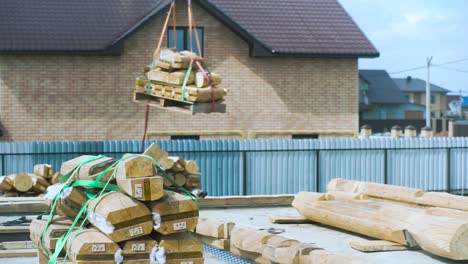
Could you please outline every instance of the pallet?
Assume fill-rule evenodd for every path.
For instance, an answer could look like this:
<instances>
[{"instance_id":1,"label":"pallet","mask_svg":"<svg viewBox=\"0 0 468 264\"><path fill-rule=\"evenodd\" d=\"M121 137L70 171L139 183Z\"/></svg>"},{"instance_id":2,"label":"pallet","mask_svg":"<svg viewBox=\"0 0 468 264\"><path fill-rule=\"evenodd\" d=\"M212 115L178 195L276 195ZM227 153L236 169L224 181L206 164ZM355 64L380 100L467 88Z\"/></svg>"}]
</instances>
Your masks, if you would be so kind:
<instances>
[{"instance_id":1,"label":"pallet","mask_svg":"<svg viewBox=\"0 0 468 264\"><path fill-rule=\"evenodd\" d=\"M133 91L133 101L137 103L150 101L149 105L159 108L178 112L193 115L199 113L206 113L204 114L213 113L226 113L226 105L221 103L215 103L215 107L214 112L212 103L197 103L186 101L179 101L172 98L157 96L153 94L148 94L143 92Z\"/></svg>"}]
</instances>

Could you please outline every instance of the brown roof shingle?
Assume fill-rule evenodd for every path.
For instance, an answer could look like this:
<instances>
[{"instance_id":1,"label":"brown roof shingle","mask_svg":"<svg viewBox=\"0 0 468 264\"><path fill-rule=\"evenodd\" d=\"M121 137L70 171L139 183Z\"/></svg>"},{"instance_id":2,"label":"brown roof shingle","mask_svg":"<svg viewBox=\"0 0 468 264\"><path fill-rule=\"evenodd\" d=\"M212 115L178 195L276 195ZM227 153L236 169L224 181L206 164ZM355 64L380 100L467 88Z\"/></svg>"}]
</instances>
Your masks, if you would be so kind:
<instances>
[{"instance_id":1,"label":"brown roof shingle","mask_svg":"<svg viewBox=\"0 0 468 264\"><path fill-rule=\"evenodd\" d=\"M97 52L109 50L119 45L123 39L150 18L161 13L169 6L170 0L13 0L1 0L0 5L0 52L19 51ZM336 0L193 0L199 4L228 25L247 40L252 42L256 54L261 54L265 56L280 55L340 56L363 57L377 57L378 52L346 12Z\"/></svg>"}]
</instances>

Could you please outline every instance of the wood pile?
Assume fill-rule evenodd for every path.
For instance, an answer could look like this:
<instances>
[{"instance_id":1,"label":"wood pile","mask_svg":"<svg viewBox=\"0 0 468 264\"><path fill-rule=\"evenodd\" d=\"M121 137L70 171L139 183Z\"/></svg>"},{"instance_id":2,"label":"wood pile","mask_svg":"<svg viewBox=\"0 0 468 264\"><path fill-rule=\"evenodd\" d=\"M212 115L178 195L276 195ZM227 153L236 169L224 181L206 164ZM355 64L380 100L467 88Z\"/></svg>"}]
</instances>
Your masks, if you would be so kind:
<instances>
[{"instance_id":1,"label":"wood pile","mask_svg":"<svg viewBox=\"0 0 468 264\"><path fill-rule=\"evenodd\" d=\"M172 49L167 48L162 50L156 55L154 67L145 67L144 71L146 78L140 78L135 81L135 92L147 94L156 97L175 101L195 104L200 103L222 102L228 90L216 87L223 81L218 74L212 73L208 73L202 68L201 59L194 53L187 51L177 52ZM187 86L182 87L185 81ZM191 61L195 62L190 67Z\"/></svg>"},{"instance_id":2,"label":"wood pile","mask_svg":"<svg viewBox=\"0 0 468 264\"><path fill-rule=\"evenodd\" d=\"M427 192L422 190L396 186L366 182L362 182L340 179L334 179L327 186L328 194L302 192L297 194L292 204L300 214L312 221L354 232L368 236L396 243L412 248L417 247L436 255L456 260L468 260L468 213L467 208L468 198L444 193Z\"/></svg>"},{"instance_id":3,"label":"wood pile","mask_svg":"<svg viewBox=\"0 0 468 264\"><path fill-rule=\"evenodd\" d=\"M38 249L39 263L52 263L67 255L70 263L190 263L200 264L204 262L202 242L192 236L198 221L198 207L188 190L184 190L181 186L191 186L200 189L200 181L193 183L192 175L199 176L198 167L194 161L185 160L181 157L171 157L157 146L153 144L142 155L126 154L120 160L99 156L83 156L64 162L60 170L61 174L70 178L67 182L50 185L45 196L49 203L51 213L46 217L32 221L30 228L31 239ZM169 176L153 161L163 161L170 165L169 170L183 175L186 180L178 186L175 179L171 191L164 188L164 180ZM185 195L174 192L179 191Z\"/></svg>"},{"instance_id":4,"label":"wood pile","mask_svg":"<svg viewBox=\"0 0 468 264\"><path fill-rule=\"evenodd\" d=\"M248 228L234 227L230 233L230 250L233 254L260 264L272 264L276 263L285 264L303 264L316 263L339 264L345 263L354 264L366 263L357 258L336 254L316 246L280 236L271 234L267 232Z\"/></svg>"},{"instance_id":5,"label":"wood pile","mask_svg":"<svg viewBox=\"0 0 468 264\"><path fill-rule=\"evenodd\" d=\"M143 154L151 157L160 164L162 168L168 173L169 179L164 179L164 187L169 188L173 187L176 185L183 187L188 190L195 193L202 193L202 198L206 195L201 189L201 175L199 172L199 168L197 164L194 160L184 160L183 157L171 156L166 152L160 149L157 145L153 143L149 147Z\"/></svg>"},{"instance_id":6,"label":"wood pile","mask_svg":"<svg viewBox=\"0 0 468 264\"><path fill-rule=\"evenodd\" d=\"M52 178L54 174L52 166L47 164L38 164L33 167L33 173L21 173L8 175L4 176L0 176L0 197L25 197L36 196L40 194L45 193L47 189L51 184Z\"/></svg>"}]
</instances>

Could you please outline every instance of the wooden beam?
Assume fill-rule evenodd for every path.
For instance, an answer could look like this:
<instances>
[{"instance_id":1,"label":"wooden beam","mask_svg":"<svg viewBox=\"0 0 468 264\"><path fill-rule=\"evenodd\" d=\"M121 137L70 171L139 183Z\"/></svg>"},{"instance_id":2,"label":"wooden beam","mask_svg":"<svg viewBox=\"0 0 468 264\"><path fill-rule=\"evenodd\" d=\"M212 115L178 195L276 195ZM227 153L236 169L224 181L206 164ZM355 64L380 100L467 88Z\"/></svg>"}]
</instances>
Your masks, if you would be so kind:
<instances>
[{"instance_id":1,"label":"wooden beam","mask_svg":"<svg viewBox=\"0 0 468 264\"><path fill-rule=\"evenodd\" d=\"M311 221L306 218L302 216L270 216L270 220L272 223L279 224L304 224L311 223Z\"/></svg>"},{"instance_id":2,"label":"wooden beam","mask_svg":"<svg viewBox=\"0 0 468 264\"><path fill-rule=\"evenodd\" d=\"M410 207L386 202L380 202L368 200L361 200L355 203L331 200L331 198L323 199L323 194L300 192L295 198L293 205L300 213L310 220L376 238L394 242L412 247L416 245L433 254L455 260L468 260L468 247L465 242L468 241L468 222L464 219L435 216L427 212L426 209Z\"/></svg>"},{"instance_id":3,"label":"wooden beam","mask_svg":"<svg viewBox=\"0 0 468 264\"><path fill-rule=\"evenodd\" d=\"M5 214L28 213L40 213L44 212L48 210L48 206L45 201L43 197L0 197L0 214Z\"/></svg>"},{"instance_id":4,"label":"wooden beam","mask_svg":"<svg viewBox=\"0 0 468 264\"><path fill-rule=\"evenodd\" d=\"M372 252L393 251L397 251L408 250L408 247L404 246L404 245L388 241L382 240L364 240L360 241L354 241L349 243L352 248L362 252Z\"/></svg>"},{"instance_id":5,"label":"wooden beam","mask_svg":"<svg viewBox=\"0 0 468 264\"><path fill-rule=\"evenodd\" d=\"M249 196L230 196L212 197L208 197L204 199L201 199L199 204L200 208L221 207L244 207L267 206L290 206L294 199L294 195L253 195Z\"/></svg>"},{"instance_id":6,"label":"wooden beam","mask_svg":"<svg viewBox=\"0 0 468 264\"><path fill-rule=\"evenodd\" d=\"M35 249L12 249L10 250L0 250L0 258L6 258L25 257L36 257L37 255L37 250Z\"/></svg>"}]
</instances>

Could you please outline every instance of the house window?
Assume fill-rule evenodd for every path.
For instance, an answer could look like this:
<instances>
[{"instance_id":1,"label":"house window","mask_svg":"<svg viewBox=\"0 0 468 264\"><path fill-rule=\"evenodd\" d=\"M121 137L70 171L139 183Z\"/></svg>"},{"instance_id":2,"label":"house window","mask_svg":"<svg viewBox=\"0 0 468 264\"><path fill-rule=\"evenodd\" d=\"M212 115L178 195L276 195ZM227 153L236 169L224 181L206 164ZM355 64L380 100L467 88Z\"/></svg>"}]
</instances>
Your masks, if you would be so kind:
<instances>
[{"instance_id":1,"label":"house window","mask_svg":"<svg viewBox=\"0 0 468 264\"><path fill-rule=\"evenodd\" d=\"M435 104L435 95L431 95L430 98L430 100L431 104Z\"/></svg>"},{"instance_id":2,"label":"house window","mask_svg":"<svg viewBox=\"0 0 468 264\"><path fill-rule=\"evenodd\" d=\"M318 134L293 134L292 137L292 139L318 139Z\"/></svg>"},{"instance_id":3,"label":"house window","mask_svg":"<svg viewBox=\"0 0 468 264\"><path fill-rule=\"evenodd\" d=\"M171 140L200 140L200 135L173 135L172 137L171 135Z\"/></svg>"},{"instance_id":4,"label":"house window","mask_svg":"<svg viewBox=\"0 0 468 264\"><path fill-rule=\"evenodd\" d=\"M195 31L192 35L192 42L190 42L190 33L188 27L176 27L176 34L177 40L176 38L177 45L176 49L179 51L187 50L191 50L191 43L193 47L193 52L199 55L203 56L204 50L204 32L203 28L199 27L196 28L199 38L200 42L201 54L196 43ZM167 39L167 46L171 48L175 47L174 42L174 32L173 28L168 28Z\"/></svg>"}]
</instances>

